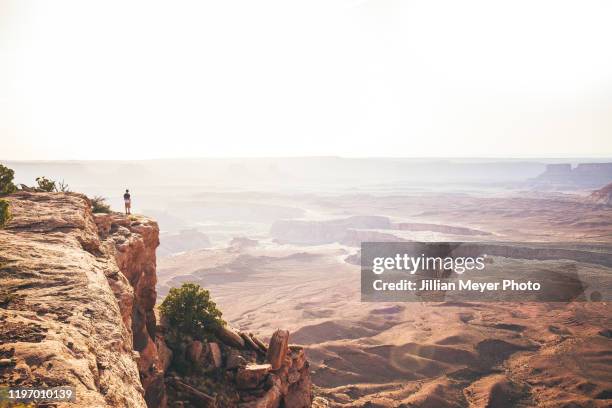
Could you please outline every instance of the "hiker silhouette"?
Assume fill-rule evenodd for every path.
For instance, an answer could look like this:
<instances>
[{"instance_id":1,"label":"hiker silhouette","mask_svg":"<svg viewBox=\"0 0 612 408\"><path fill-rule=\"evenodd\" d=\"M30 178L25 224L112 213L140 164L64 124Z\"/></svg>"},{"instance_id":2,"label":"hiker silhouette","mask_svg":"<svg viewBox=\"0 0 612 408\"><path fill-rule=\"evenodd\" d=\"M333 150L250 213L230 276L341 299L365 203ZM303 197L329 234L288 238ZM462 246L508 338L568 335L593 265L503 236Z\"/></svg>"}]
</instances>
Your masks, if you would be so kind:
<instances>
[{"instance_id":1,"label":"hiker silhouette","mask_svg":"<svg viewBox=\"0 0 612 408\"><path fill-rule=\"evenodd\" d=\"M127 215L131 214L131 196L128 189L126 189L124 195L123 194L125 209L125 214Z\"/></svg>"}]
</instances>

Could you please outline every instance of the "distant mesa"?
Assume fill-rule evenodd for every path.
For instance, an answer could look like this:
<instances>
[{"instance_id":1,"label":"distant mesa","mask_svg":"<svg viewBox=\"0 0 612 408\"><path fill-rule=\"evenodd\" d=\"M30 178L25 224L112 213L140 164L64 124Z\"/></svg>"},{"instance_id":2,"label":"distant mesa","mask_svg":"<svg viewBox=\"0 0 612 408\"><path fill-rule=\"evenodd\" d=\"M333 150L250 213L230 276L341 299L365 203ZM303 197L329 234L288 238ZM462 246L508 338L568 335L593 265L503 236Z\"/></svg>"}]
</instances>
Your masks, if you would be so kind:
<instances>
[{"instance_id":1,"label":"distant mesa","mask_svg":"<svg viewBox=\"0 0 612 408\"><path fill-rule=\"evenodd\" d=\"M612 205L612 183L611 183L600 189L595 191L588 197L589 201L594 203L599 204L610 206Z\"/></svg>"},{"instance_id":2,"label":"distant mesa","mask_svg":"<svg viewBox=\"0 0 612 408\"><path fill-rule=\"evenodd\" d=\"M612 181L612 163L581 163L574 167L568 163L561 163L557 164L548 164L544 173L531 180L537 186L543 187L566 188L598 188L604 186Z\"/></svg>"}]
</instances>

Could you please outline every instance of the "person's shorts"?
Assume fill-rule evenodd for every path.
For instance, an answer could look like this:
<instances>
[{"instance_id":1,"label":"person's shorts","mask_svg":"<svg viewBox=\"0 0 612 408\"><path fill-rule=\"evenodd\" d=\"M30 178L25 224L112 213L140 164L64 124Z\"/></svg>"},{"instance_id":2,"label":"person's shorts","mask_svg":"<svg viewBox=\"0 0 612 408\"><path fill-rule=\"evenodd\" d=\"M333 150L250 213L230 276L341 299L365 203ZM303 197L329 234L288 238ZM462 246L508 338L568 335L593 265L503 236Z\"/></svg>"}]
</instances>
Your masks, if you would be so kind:
<instances>
[{"instance_id":1,"label":"person's shorts","mask_svg":"<svg viewBox=\"0 0 612 408\"><path fill-rule=\"evenodd\" d=\"M125 205L126 207L130 207L131 205L131 200L124 200Z\"/></svg>"}]
</instances>

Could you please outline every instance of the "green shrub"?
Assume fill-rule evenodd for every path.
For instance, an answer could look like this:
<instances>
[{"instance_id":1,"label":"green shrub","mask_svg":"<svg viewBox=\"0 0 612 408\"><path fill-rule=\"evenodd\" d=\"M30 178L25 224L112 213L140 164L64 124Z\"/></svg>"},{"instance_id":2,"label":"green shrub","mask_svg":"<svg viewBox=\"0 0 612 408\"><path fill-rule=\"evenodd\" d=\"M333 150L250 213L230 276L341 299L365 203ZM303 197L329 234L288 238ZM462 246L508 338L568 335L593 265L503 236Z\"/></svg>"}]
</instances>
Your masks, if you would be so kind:
<instances>
[{"instance_id":1,"label":"green shrub","mask_svg":"<svg viewBox=\"0 0 612 408\"><path fill-rule=\"evenodd\" d=\"M215 334L219 328L226 324L221 318L222 314L217 308L215 303L211 300L209 291L201 288L198 284L186 283L179 288L172 288L159 307L162 315L167 321L170 329L179 340L185 336L190 336L194 339L201 340L215 340Z\"/></svg>"},{"instance_id":2,"label":"green shrub","mask_svg":"<svg viewBox=\"0 0 612 408\"><path fill-rule=\"evenodd\" d=\"M15 171L0 164L0 195L7 195L12 193L16 190L16 186L13 184L14 172Z\"/></svg>"},{"instance_id":3,"label":"green shrub","mask_svg":"<svg viewBox=\"0 0 612 408\"><path fill-rule=\"evenodd\" d=\"M38 185L38 189L45 192L50 192L57 191L56 184L56 182L47 178L43 176L42 177L38 177L37 176L36 181Z\"/></svg>"},{"instance_id":4,"label":"green shrub","mask_svg":"<svg viewBox=\"0 0 612 408\"><path fill-rule=\"evenodd\" d=\"M4 227L8 221L9 221L11 216L10 214L9 203L5 200L0 200L0 228Z\"/></svg>"},{"instance_id":5,"label":"green shrub","mask_svg":"<svg viewBox=\"0 0 612 408\"><path fill-rule=\"evenodd\" d=\"M109 204L107 203L105 198L100 196L94 196L94 197L90 199L92 206L92 212L95 213L111 213L112 211Z\"/></svg>"}]
</instances>

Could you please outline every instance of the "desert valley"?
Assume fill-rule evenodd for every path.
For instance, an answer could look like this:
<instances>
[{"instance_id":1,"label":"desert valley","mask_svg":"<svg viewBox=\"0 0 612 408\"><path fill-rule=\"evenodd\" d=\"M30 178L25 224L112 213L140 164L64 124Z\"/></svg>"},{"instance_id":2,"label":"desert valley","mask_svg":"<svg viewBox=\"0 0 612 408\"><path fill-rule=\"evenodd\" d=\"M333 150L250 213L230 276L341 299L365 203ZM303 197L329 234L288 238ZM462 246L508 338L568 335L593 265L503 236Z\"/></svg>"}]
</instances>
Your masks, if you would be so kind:
<instances>
[{"instance_id":1,"label":"desert valley","mask_svg":"<svg viewBox=\"0 0 612 408\"><path fill-rule=\"evenodd\" d=\"M130 182L137 211L158 220L160 228L160 245L157 251L157 302L161 301L171 289L189 281L209 289L228 323L244 332L250 332L267 341L277 328L288 329L291 342L304 346L310 365L317 405L335 407L609 407L612 401L612 242L611 175L610 164L566 168L533 162L476 163L472 169L443 163L437 177L432 164L408 163L404 178L388 180L403 164L382 163L375 177L350 176L350 163L296 164L288 171L284 164L211 163L199 184L180 186L164 183L146 186L159 165L118 168ZM360 245L369 242L429 241L476 241L529 248L537 242L570 251L560 260L553 252L539 251L527 266L553 271L570 270L591 283L573 302L506 302L484 301L458 302L360 302ZM89 193L98 188L114 203L124 185L113 190L110 182L88 175L88 181L75 180L80 190ZM17 175L50 170L50 166L14 163ZM210 181L215 175L211 168L223 169L228 183ZM270 189L265 178L284 178L283 188ZM321 173L306 180L300 178L302 165ZM53 170L70 180L69 164ZM494 261L521 262L527 261L498 255ZM427 169L426 182L411 182Z\"/></svg>"}]
</instances>

